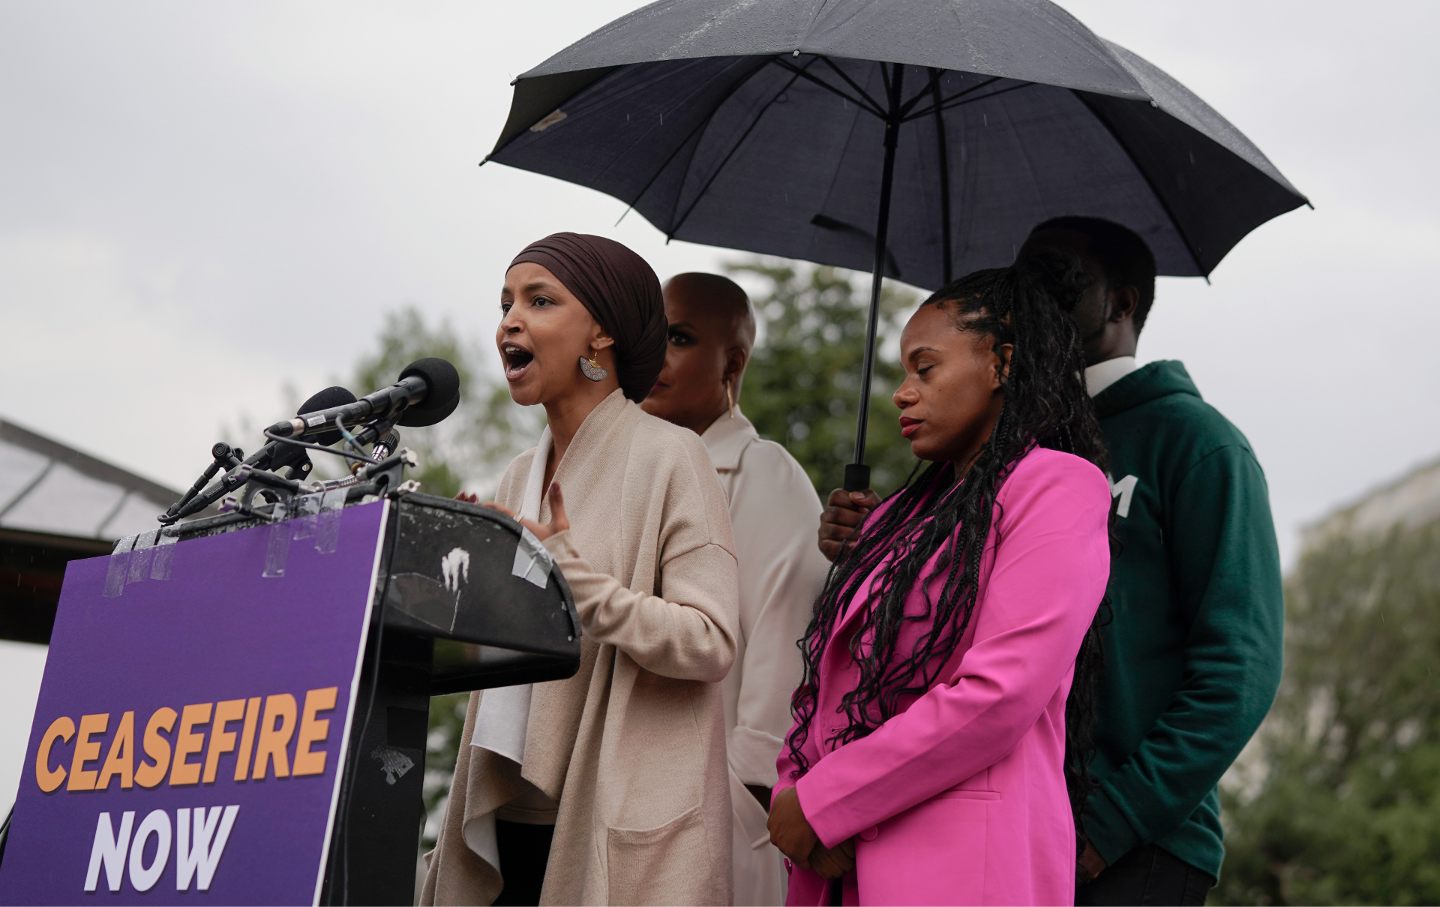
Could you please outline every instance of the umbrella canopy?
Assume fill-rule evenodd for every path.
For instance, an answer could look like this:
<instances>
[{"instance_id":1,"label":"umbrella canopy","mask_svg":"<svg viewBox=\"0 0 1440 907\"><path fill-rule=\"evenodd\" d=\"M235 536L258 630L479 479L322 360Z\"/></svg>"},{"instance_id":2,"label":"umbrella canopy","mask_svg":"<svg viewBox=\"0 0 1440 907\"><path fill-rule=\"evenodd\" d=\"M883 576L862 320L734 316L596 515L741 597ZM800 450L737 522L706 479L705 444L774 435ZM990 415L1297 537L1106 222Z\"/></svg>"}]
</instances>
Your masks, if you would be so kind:
<instances>
[{"instance_id":1,"label":"umbrella canopy","mask_svg":"<svg viewBox=\"0 0 1440 907\"><path fill-rule=\"evenodd\" d=\"M490 160L590 186L625 201L671 238L866 270L872 269L887 117L899 117L886 275L929 289L976 268L1007 264L1032 226L1054 215L1085 214L1121 222L1147 239L1163 275L1206 275L1245 234L1267 220L1307 202L1265 156L1219 114L1154 65L1093 33L1058 6L1037 0L663 0L613 22L519 77L509 118ZM889 109L890 88L903 79L899 110Z\"/></svg>"},{"instance_id":2,"label":"umbrella canopy","mask_svg":"<svg viewBox=\"0 0 1440 907\"><path fill-rule=\"evenodd\" d=\"M1193 94L1144 59L1098 36L1047 0L661 0L596 31L517 79L511 113L490 160L596 188L626 202L671 238L872 271L871 346L881 274L931 289L976 268L1008 264L1032 227L1053 216L1083 214L1123 223L1147 240L1164 275L1206 275L1254 226L1307 202L1250 141ZM862 397L856 461L863 458L866 395Z\"/></svg>"}]
</instances>

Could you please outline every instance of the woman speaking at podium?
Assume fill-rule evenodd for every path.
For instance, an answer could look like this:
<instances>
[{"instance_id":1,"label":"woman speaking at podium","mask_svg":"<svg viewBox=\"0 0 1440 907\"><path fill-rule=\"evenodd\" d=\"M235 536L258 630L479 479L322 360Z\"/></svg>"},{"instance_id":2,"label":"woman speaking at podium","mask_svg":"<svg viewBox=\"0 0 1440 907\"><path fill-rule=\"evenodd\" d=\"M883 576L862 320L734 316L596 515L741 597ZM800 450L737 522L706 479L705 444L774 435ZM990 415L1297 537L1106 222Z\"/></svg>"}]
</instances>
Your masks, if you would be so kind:
<instances>
[{"instance_id":1,"label":"woman speaking at podium","mask_svg":"<svg viewBox=\"0 0 1440 907\"><path fill-rule=\"evenodd\" d=\"M488 690L471 696L446 815L423 883L422 904L729 903L731 839L723 712L720 685L735 658L738 615L736 568L726 498L704 446L694 433L644 413L637 404L653 385L664 362L667 334L660 284L649 264L623 245L598 236L560 232L531 244L516 256L505 276L496 338L513 401L545 408L548 424L535 448L516 457L500 481L496 505L516 516L544 544L573 590L584 633L579 671L569 680Z\"/></svg>"}]
</instances>

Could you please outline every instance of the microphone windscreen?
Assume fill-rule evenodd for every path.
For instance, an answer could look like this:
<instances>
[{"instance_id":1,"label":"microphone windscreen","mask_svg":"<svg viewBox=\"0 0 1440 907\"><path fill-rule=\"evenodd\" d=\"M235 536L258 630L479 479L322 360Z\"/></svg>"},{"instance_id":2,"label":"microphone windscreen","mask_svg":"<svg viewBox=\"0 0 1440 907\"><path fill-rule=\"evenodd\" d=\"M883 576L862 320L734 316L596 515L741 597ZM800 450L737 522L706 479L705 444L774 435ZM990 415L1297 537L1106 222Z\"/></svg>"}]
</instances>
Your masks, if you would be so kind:
<instances>
[{"instance_id":1,"label":"microphone windscreen","mask_svg":"<svg viewBox=\"0 0 1440 907\"><path fill-rule=\"evenodd\" d=\"M353 393L343 387L331 386L315 394L305 401L297 411L297 416L354 403L357 399ZM341 436L339 429L332 428L312 438L313 442L325 446L332 444L339 440Z\"/></svg>"},{"instance_id":2,"label":"microphone windscreen","mask_svg":"<svg viewBox=\"0 0 1440 907\"><path fill-rule=\"evenodd\" d=\"M427 388L425 397L418 403L406 408L398 420L398 424L413 427L429 426L438 423L450 415L458 405L460 397L460 377L455 367L447 361L439 358L425 358L408 365L400 376L401 382L410 377L418 377L425 381Z\"/></svg>"}]
</instances>

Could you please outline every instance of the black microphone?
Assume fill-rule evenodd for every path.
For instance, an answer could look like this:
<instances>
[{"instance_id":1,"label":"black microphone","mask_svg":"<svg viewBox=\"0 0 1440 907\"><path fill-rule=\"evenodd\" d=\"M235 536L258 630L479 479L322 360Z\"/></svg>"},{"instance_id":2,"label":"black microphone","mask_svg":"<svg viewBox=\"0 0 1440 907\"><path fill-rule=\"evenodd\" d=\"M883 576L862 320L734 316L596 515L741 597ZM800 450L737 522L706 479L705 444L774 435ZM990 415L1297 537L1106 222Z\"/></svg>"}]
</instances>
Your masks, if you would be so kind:
<instances>
[{"instance_id":1,"label":"black microphone","mask_svg":"<svg viewBox=\"0 0 1440 907\"><path fill-rule=\"evenodd\" d=\"M325 437L338 419L354 424L371 420L393 422L407 426L427 426L437 423L447 417L458 405L460 394L460 377L454 366L443 359L425 358L412 363L403 370L397 383L368 395L354 402L319 410L276 423L266 430L266 434L284 438L309 436L322 432L318 437Z\"/></svg>"},{"instance_id":2,"label":"black microphone","mask_svg":"<svg viewBox=\"0 0 1440 907\"><path fill-rule=\"evenodd\" d=\"M249 467L254 470L271 471L290 466L292 473L309 473L307 450L299 445L271 441L242 463L236 464L214 485L203 494L193 495L199 488L193 488L187 497L162 516L162 522L171 522L202 510L242 484L251 472L241 467ZM297 416L354 404L356 398L352 392L340 386L332 386L314 394L298 408ZM317 442L328 445L340 439L339 429L332 429L317 436ZM217 444L212 450L218 464L223 455L232 451L228 446L222 452ZM214 472L207 472L206 481ZM232 452L229 459L234 459Z\"/></svg>"},{"instance_id":3,"label":"black microphone","mask_svg":"<svg viewBox=\"0 0 1440 907\"><path fill-rule=\"evenodd\" d=\"M245 463L259 469L272 471L289 466L295 466L308 459L306 449L297 445L271 441ZM311 396L297 409L297 418L354 404L357 400L353 393L341 386L331 386ZM311 440L326 447L341 439L341 432L332 425L330 429L320 433Z\"/></svg>"}]
</instances>

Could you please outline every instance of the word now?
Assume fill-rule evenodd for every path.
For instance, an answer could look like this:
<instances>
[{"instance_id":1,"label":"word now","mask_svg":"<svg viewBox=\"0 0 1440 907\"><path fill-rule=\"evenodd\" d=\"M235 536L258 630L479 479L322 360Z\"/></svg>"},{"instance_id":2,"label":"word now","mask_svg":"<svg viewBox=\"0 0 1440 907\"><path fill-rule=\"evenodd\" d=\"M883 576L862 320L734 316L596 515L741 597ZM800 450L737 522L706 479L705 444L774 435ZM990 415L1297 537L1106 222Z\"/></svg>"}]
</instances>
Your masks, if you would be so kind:
<instances>
[{"instance_id":1,"label":"word now","mask_svg":"<svg viewBox=\"0 0 1440 907\"><path fill-rule=\"evenodd\" d=\"M154 788L165 782L175 787L215 782L223 756L234 763L232 777L236 781L324 774L327 752L314 749L330 735L330 720L319 715L334 709L337 701L336 686L307 690L302 706L291 693L184 705L180 711L165 706L148 715L138 743L135 711L125 711L112 723L110 713L85 714L77 721L66 715L53 720L41 736L34 765L36 782L41 792L52 793L64 785L67 791L102 791L116 783L121 789ZM68 760L59 752L74 739Z\"/></svg>"},{"instance_id":2,"label":"word now","mask_svg":"<svg viewBox=\"0 0 1440 907\"><path fill-rule=\"evenodd\" d=\"M103 866L109 891L117 893L126 877L137 892L148 891L157 883L167 867L173 838L176 861L176 890L187 891L193 881L201 892L209 889L239 810L239 805L177 809L173 828L169 814L161 809L147 814L135 830L135 811L123 811L118 831L114 828L110 812L100 812L84 888L86 892L95 892ZM157 839L154 854L147 864L145 855L150 838Z\"/></svg>"}]
</instances>

